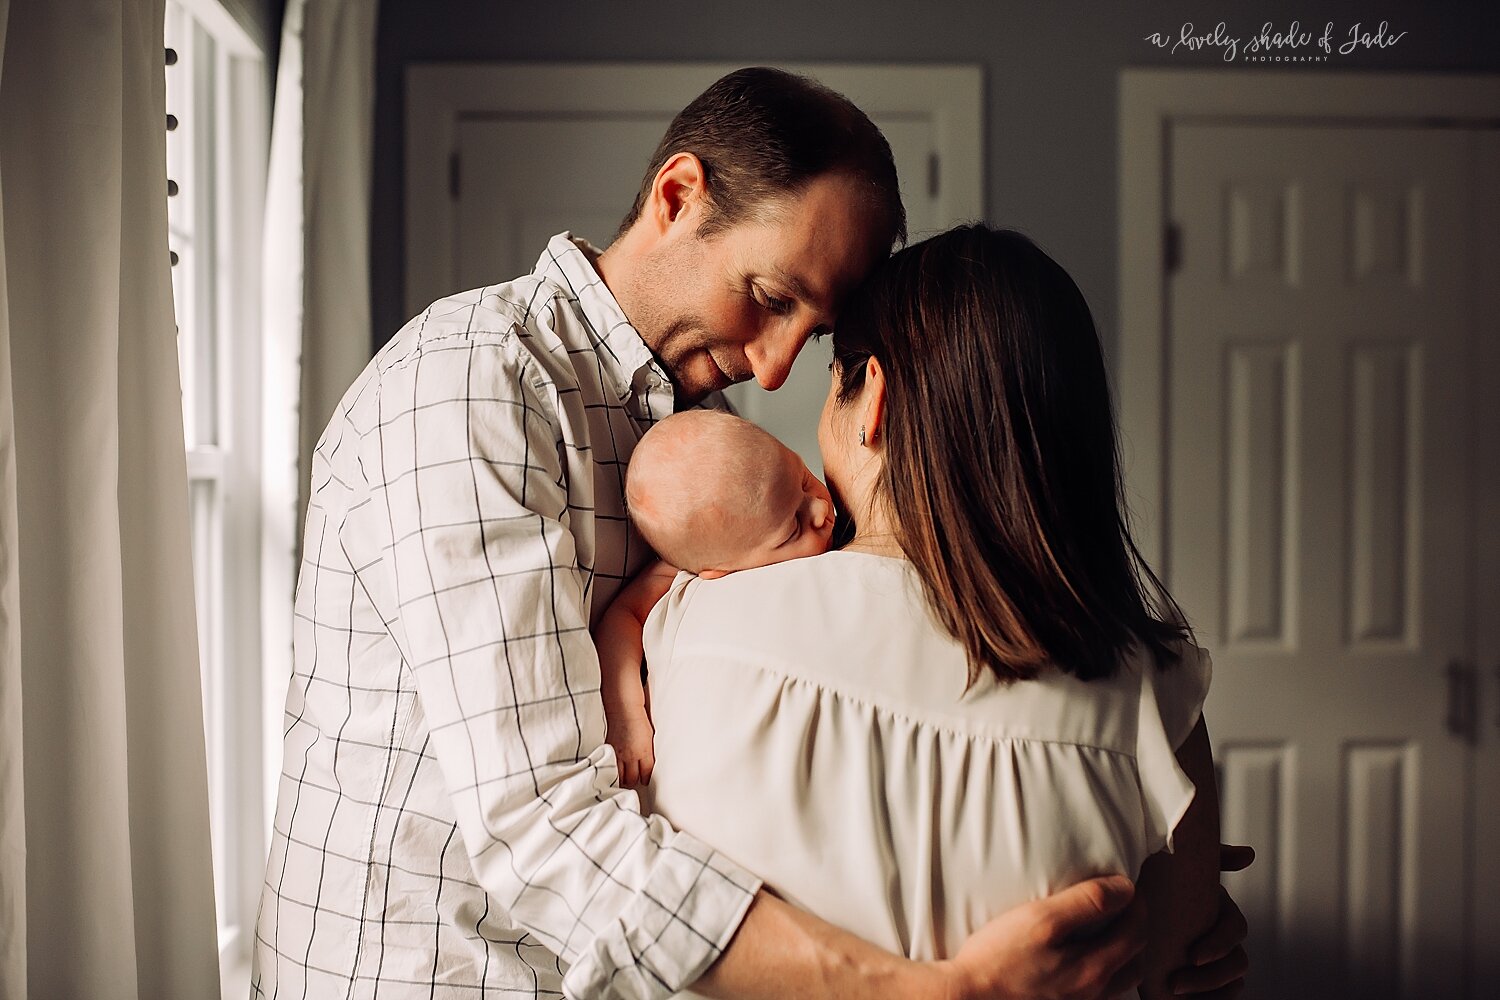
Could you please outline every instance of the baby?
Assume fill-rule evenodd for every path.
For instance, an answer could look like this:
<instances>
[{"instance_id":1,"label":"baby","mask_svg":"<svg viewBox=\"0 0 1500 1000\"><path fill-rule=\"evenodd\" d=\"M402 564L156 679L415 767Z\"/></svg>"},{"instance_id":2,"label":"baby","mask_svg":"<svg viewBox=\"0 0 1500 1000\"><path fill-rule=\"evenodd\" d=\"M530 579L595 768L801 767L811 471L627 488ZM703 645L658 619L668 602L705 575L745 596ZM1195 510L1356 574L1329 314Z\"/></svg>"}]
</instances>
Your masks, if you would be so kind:
<instances>
[{"instance_id":1,"label":"baby","mask_svg":"<svg viewBox=\"0 0 1500 1000\"><path fill-rule=\"evenodd\" d=\"M608 742L615 748L622 787L647 784L654 764L653 734L642 676L643 626L653 606L667 592L680 569L708 578L828 551L835 520L830 492L796 454L764 430L736 416L716 410L692 410L669 416L650 429L636 446L627 471L626 502L632 521L660 558L624 587L593 629L601 667Z\"/></svg>"}]
</instances>

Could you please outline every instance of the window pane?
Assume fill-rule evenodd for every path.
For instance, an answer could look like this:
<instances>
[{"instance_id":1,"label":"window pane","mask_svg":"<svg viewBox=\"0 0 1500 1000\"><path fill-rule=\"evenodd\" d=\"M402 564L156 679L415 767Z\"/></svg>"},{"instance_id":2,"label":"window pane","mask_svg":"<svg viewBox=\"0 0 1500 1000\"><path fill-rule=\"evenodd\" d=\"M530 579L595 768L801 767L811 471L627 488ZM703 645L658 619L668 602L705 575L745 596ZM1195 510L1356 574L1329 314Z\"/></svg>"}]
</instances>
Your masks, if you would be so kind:
<instances>
[{"instance_id":1,"label":"window pane","mask_svg":"<svg viewBox=\"0 0 1500 1000\"><path fill-rule=\"evenodd\" d=\"M169 127L166 136L168 178L177 192L168 199L169 245L175 262L171 268L183 407L185 441L190 446L197 439L194 416L197 410L194 372L198 274L194 250L196 173L192 144L193 52L194 24L179 3L168 2L165 20L165 45L176 53L176 62L165 68L167 123L176 122L175 127Z\"/></svg>"},{"instance_id":2,"label":"window pane","mask_svg":"<svg viewBox=\"0 0 1500 1000\"><path fill-rule=\"evenodd\" d=\"M236 393L237 365L254 355L253 315L242 315L243 303L257 303L258 207L263 196L263 179L255 168L240 171L241 164L263 163L267 154L259 125L267 107L263 55L214 0L166 0L164 45L173 50L166 67L168 204L169 239L177 264L172 269L187 459L210 811L221 956L229 969L248 958L249 928L263 870L256 857L263 850L258 772L260 730L258 685L259 615L258 509L255 490L246 484L258 455L229 452L239 440L255 440L259 406L258 380Z\"/></svg>"},{"instance_id":3,"label":"window pane","mask_svg":"<svg viewBox=\"0 0 1500 1000\"><path fill-rule=\"evenodd\" d=\"M217 44L178 3L167 4L166 43L177 54L176 62L166 68L168 174L178 192L168 199L170 244L177 260L173 273L183 395L185 440L188 447L220 444L220 350L217 315L221 281L229 277L221 273L216 207L217 131L213 125L219 84Z\"/></svg>"},{"instance_id":4,"label":"window pane","mask_svg":"<svg viewBox=\"0 0 1500 1000\"><path fill-rule=\"evenodd\" d=\"M230 855L225 839L230 827L228 767L232 727L227 726L221 631L223 582L222 549L222 493L215 479L195 479L190 482L190 502L196 602L208 771L215 889L221 925L225 914L233 913L236 901L227 897L231 882L226 878Z\"/></svg>"},{"instance_id":5,"label":"window pane","mask_svg":"<svg viewBox=\"0 0 1500 1000\"><path fill-rule=\"evenodd\" d=\"M178 120L178 127L167 132L167 154L168 176L179 185L179 194L169 200L169 219L173 234L180 233L190 238L193 230L192 201L188 194L196 186L192 175L193 161L189 138L190 132L193 70L193 23L178 3L167 3L165 45L177 53L177 62L167 67L165 72L167 113Z\"/></svg>"},{"instance_id":6,"label":"window pane","mask_svg":"<svg viewBox=\"0 0 1500 1000\"><path fill-rule=\"evenodd\" d=\"M177 325L177 344L184 413L184 427L185 439L190 445L194 435L192 416L195 382L191 374L194 361L193 320L196 310L196 254L192 241L174 236L172 240L172 252L176 254L176 263L171 269L175 316Z\"/></svg>"},{"instance_id":7,"label":"window pane","mask_svg":"<svg viewBox=\"0 0 1500 1000\"><path fill-rule=\"evenodd\" d=\"M195 241L199 249L194 323L193 422L195 435L190 444L219 445L218 301L221 281L229 276L220 274L216 210L216 133L215 125L217 52L214 40L195 23L193 34L193 95L191 107L191 131L196 183L193 198L196 223Z\"/></svg>"}]
</instances>

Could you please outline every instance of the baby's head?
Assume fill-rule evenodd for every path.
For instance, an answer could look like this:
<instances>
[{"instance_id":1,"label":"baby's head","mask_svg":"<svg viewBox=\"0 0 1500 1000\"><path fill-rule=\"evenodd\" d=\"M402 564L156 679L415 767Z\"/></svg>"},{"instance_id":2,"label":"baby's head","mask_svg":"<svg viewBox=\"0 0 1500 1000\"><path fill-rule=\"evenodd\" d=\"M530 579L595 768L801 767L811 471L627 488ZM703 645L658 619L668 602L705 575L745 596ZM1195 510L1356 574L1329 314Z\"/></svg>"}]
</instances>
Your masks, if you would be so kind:
<instances>
[{"instance_id":1,"label":"baby's head","mask_svg":"<svg viewBox=\"0 0 1500 1000\"><path fill-rule=\"evenodd\" d=\"M665 562L707 578L824 552L828 550L835 516L828 488L810 472L798 456L770 434L749 422L718 410L691 410L669 416L650 429L636 446L627 471L626 498L631 517L645 539Z\"/></svg>"}]
</instances>

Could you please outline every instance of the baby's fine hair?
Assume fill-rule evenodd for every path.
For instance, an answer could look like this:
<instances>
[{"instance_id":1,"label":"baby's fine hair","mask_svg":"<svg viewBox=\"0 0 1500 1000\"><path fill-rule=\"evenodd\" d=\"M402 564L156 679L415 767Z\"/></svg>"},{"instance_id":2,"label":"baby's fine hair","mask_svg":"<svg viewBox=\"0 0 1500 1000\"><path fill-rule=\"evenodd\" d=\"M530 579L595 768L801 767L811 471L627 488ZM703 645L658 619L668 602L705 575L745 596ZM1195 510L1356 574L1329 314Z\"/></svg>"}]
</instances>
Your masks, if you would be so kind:
<instances>
[{"instance_id":1,"label":"baby's fine hair","mask_svg":"<svg viewBox=\"0 0 1500 1000\"><path fill-rule=\"evenodd\" d=\"M749 421L720 410L694 409L671 415L651 427L636 446L627 470L625 496L628 514L644 538L664 561L695 573L713 567L749 536L747 528L766 509L768 489L781 471L782 451L776 438Z\"/></svg>"}]
</instances>

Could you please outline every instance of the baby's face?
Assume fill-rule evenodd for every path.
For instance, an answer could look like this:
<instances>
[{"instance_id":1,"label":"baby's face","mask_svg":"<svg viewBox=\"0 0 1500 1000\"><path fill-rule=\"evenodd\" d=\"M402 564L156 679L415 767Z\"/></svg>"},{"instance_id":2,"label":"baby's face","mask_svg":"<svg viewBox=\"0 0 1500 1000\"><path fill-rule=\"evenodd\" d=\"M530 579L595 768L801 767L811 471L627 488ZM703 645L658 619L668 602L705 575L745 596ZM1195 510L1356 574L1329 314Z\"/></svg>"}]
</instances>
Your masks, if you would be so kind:
<instances>
[{"instance_id":1,"label":"baby's face","mask_svg":"<svg viewBox=\"0 0 1500 1000\"><path fill-rule=\"evenodd\" d=\"M773 564L792 559L821 554L829 550L834 523L834 508L830 492L793 451L781 445L780 473L767 489L764 507L756 518L746 546L719 573L704 572L705 577L718 576L725 572Z\"/></svg>"}]
</instances>

